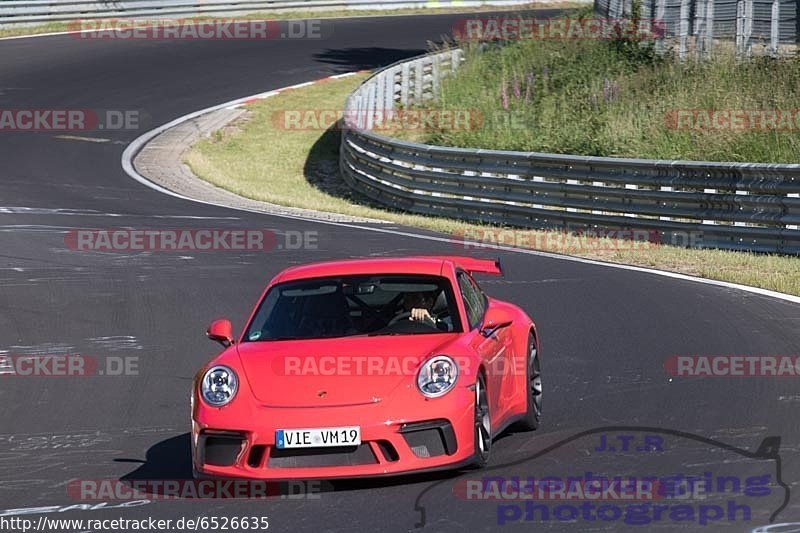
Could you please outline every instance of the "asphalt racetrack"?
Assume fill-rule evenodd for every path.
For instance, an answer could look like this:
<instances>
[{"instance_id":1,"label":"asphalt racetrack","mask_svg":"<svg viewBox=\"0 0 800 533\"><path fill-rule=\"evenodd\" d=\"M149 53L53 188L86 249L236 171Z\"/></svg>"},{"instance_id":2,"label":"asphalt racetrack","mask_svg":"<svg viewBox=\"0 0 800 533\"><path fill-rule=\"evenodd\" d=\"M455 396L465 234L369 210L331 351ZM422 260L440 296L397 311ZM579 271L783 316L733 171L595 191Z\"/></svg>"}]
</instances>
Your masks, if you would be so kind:
<instances>
[{"instance_id":1,"label":"asphalt racetrack","mask_svg":"<svg viewBox=\"0 0 800 533\"><path fill-rule=\"evenodd\" d=\"M54 133L0 131L0 355L86 354L99 360L137 358L137 375L70 377L0 376L0 519L164 519L177 520L218 517L268 517L270 531L428 531L551 530L562 531L694 529L748 531L770 524L800 522L800 416L798 378L670 378L664 363L673 355L800 355L800 305L759 295L685 280L523 253L479 251L474 255L501 258L506 278L484 280L487 293L523 306L540 328L545 393L542 428L534 433L507 433L495 441L489 470L324 483L316 494L258 500L237 499L86 502L75 494L73 480L176 480L191 478L189 450L189 392L192 376L219 348L203 335L211 319L228 316L238 331L269 277L291 264L336 258L460 252L454 245L401 234L408 228L336 225L255 214L181 200L144 187L124 173L119 162L126 145L144 132L184 114L239 97L354 70L375 68L417 54L449 32L459 15L362 18L324 22L325 39L250 41L98 41L59 36L0 41L0 108L138 110L139 129L75 135L107 138L109 143L59 137ZM590 474L646 476L691 475L729 478L725 490L661 503L685 508L640 512L638 522L624 502L594 502L595 509L581 509L582 502L543 502L550 515L524 501L475 501L461 493L466 481L484 476L586 476ZM284 232L316 232L317 248L300 250L121 253L75 251L65 244L66 233L77 228L256 228ZM96 527L73 525L62 531L102 531ZM767 491L747 490L764 481Z\"/></svg>"}]
</instances>

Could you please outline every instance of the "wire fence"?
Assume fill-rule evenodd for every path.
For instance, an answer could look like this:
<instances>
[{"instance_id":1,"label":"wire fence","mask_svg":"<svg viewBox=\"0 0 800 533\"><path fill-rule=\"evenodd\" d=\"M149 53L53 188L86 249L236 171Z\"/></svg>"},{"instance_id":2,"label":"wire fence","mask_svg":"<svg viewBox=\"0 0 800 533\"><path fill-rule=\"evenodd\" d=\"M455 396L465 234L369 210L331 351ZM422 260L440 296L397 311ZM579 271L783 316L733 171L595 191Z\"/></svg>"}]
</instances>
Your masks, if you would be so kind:
<instances>
[{"instance_id":1,"label":"wire fence","mask_svg":"<svg viewBox=\"0 0 800 533\"><path fill-rule=\"evenodd\" d=\"M613 18L631 18L638 7L640 19L656 21L664 32L664 37L676 39L678 56L682 59L687 58L693 50L700 59L706 57L712 52L715 42L730 41L735 44L735 53L738 58L751 57L755 46L768 55L776 55L795 52L798 38L797 0L642 0L637 5L631 0L595 0L594 9L597 16Z\"/></svg>"}]
</instances>

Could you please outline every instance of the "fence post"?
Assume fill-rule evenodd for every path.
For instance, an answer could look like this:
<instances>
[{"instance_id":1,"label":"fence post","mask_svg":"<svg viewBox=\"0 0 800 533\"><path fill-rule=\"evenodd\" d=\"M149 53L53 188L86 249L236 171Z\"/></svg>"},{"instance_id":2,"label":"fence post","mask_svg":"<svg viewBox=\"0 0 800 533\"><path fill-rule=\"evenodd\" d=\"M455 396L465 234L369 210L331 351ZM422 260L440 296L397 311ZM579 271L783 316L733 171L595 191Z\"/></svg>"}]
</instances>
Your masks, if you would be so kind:
<instances>
[{"instance_id":1,"label":"fence post","mask_svg":"<svg viewBox=\"0 0 800 533\"><path fill-rule=\"evenodd\" d=\"M743 57L744 20L744 0L737 0L736 7L736 22L735 45L735 53L737 61Z\"/></svg>"},{"instance_id":2,"label":"fence post","mask_svg":"<svg viewBox=\"0 0 800 533\"><path fill-rule=\"evenodd\" d=\"M705 27L706 31L704 37L705 41L703 46L706 59L710 56L712 52L714 35L714 0L706 0L706 20Z\"/></svg>"},{"instance_id":3,"label":"fence post","mask_svg":"<svg viewBox=\"0 0 800 533\"><path fill-rule=\"evenodd\" d=\"M695 35L695 49L696 57L699 61L705 58L704 44L705 44L704 38L706 30L706 24L707 18L706 14L707 4L704 0L698 0L696 4L695 21L694 27Z\"/></svg>"},{"instance_id":4,"label":"fence post","mask_svg":"<svg viewBox=\"0 0 800 533\"><path fill-rule=\"evenodd\" d=\"M750 58L752 50L752 45L751 40L753 21L753 0L745 0L745 10L744 33L744 49L746 57Z\"/></svg>"},{"instance_id":5,"label":"fence post","mask_svg":"<svg viewBox=\"0 0 800 533\"><path fill-rule=\"evenodd\" d=\"M779 27L780 13L779 0L773 0L771 11L770 47L769 52L772 57L777 57L779 52L780 40L780 25Z\"/></svg>"},{"instance_id":6,"label":"fence post","mask_svg":"<svg viewBox=\"0 0 800 533\"><path fill-rule=\"evenodd\" d=\"M710 56L713 45L714 4L714 0L699 0L697 5L696 24L696 47L697 59L704 60Z\"/></svg>"},{"instance_id":7,"label":"fence post","mask_svg":"<svg viewBox=\"0 0 800 533\"><path fill-rule=\"evenodd\" d=\"M753 10L753 5L752 0L737 0L737 15L736 38L736 54L737 60L750 57L752 49L750 39L752 32Z\"/></svg>"},{"instance_id":8,"label":"fence post","mask_svg":"<svg viewBox=\"0 0 800 533\"><path fill-rule=\"evenodd\" d=\"M661 32L656 41L656 51L659 55L663 55L665 52L665 42L667 30L665 18L665 4L666 0L655 0L655 14L654 18L659 26L656 30Z\"/></svg>"},{"instance_id":9,"label":"fence post","mask_svg":"<svg viewBox=\"0 0 800 533\"><path fill-rule=\"evenodd\" d=\"M682 60L686 59L688 47L689 21L690 4L691 0L681 0L680 11L679 42L679 58Z\"/></svg>"}]
</instances>

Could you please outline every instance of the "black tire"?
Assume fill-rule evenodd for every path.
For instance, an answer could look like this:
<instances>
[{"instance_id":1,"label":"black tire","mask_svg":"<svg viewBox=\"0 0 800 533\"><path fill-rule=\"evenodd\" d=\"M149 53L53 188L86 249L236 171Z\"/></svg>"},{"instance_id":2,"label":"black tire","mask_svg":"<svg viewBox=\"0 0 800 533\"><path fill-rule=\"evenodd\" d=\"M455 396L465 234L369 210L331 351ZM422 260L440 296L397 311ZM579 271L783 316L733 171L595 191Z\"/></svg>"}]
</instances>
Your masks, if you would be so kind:
<instances>
[{"instance_id":1,"label":"black tire","mask_svg":"<svg viewBox=\"0 0 800 533\"><path fill-rule=\"evenodd\" d=\"M482 374L479 374L475 387L474 432L474 458L473 465L477 468L483 468L488 462L491 450L492 442L490 411L486 389L485 379Z\"/></svg>"},{"instance_id":2,"label":"black tire","mask_svg":"<svg viewBox=\"0 0 800 533\"><path fill-rule=\"evenodd\" d=\"M538 429L540 423L542 407L542 394L541 371L540 359L538 355L538 347L532 334L529 335L527 356L526 357L527 409L526 413L517 425L520 430L527 431L532 431Z\"/></svg>"}]
</instances>

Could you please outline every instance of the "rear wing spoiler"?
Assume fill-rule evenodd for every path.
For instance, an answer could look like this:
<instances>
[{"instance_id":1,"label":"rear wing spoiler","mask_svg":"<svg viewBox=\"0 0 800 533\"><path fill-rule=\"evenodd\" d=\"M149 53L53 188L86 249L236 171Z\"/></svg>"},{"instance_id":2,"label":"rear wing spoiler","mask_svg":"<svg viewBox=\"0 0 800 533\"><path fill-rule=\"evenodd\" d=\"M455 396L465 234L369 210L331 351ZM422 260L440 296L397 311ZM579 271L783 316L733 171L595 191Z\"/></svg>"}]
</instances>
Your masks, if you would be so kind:
<instances>
[{"instance_id":1,"label":"rear wing spoiler","mask_svg":"<svg viewBox=\"0 0 800 533\"><path fill-rule=\"evenodd\" d=\"M442 257L442 259L452 262L457 268L460 268L470 273L479 273L503 276L503 271L499 259L480 259L468 257L452 256Z\"/></svg>"}]
</instances>

